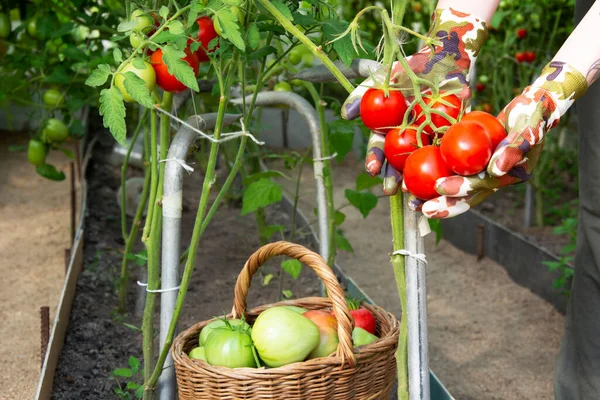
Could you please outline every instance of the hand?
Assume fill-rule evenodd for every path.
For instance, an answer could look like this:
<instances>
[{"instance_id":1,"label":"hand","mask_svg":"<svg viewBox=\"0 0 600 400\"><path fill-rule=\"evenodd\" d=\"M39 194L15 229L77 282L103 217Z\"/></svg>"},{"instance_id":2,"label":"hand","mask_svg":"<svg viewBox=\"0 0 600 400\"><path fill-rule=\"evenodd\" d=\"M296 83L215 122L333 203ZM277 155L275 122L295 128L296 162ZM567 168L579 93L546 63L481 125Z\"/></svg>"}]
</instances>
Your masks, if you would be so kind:
<instances>
[{"instance_id":1,"label":"hand","mask_svg":"<svg viewBox=\"0 0 600 400\"><path fill-rule=\"evenodd\" d=\"M471 15L457 12L451 9L438 9L435 13L433 22L428 37L439 40L442 44L431 47L426 46L417 53L405 59L409 67L418 77L434 82L439 82L443 91L454 91L463 102L463 107L468 107L469 100L471 95L468 78L470 68L488 36L488 30L485 23ZM343 104L341 114L344 119L354 119L360 115L360 104L363 94L371 87L380 85L387 75L387 66L383 66L373 73L372 78L366 80L357 88L353 91ZM372 132L367 146L366 169L371 176L376 176L380 174L385 158L383 151L385 134L377 132ZM405 91L413 86L401 63L397 62L392 65L391 80L391 87L401 88L407 95L414 95L413 90ZM393 195L397 192L402 178L401 173L387 163L384 181L384 192L388 195Z\"/></svg>"},{"instance_id":2,"label":"hand","mask_svg":"<svg viewBox=\"0 0 600 400\"><path fill-rule=\"evenodd\" d=\"M576 100L584 94L588 87L585 77L578 71L566 63L553 61L544 68L540 77L520 95L511 101L498 116L508 132L508 136L499 145L492 156L486 172L469 177L455 176L439 179L436 183L436 189L442 196L423 203L418 201L411 202L411 208L420 209L428 218L448 218L461 214L481 202L491 194L503 187L527 181L531 177L543 147L545 133L559 123L560 118Z\"/></svg>"}]
</instances>

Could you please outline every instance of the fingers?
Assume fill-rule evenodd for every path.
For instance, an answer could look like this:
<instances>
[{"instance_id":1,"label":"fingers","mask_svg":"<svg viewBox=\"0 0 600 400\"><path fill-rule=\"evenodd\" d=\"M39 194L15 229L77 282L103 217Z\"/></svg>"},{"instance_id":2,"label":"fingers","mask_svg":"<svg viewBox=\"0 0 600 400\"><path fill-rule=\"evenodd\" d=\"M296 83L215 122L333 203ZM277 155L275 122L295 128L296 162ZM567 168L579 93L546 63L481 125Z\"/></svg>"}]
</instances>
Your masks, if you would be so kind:
<instances>
[{"instance_id":1,"label":"fingers","mask_svg":"<svg viewBox=\"0 0 600 400\"><path fill-rule=\"evenodd\" d=\"M480 203L486 198L498 189L493 190L478 190L467 196L461 197L455 197L441 196L426 202L422 205L421 210L427 218L441 219L446 218L451 218L461 214Z\"/></svg>"},{"instance_id":2,"label":"fingers","mask_svg":"<svg viewBox=\"0 0 600 400\"><path fill-rule=\"evenodd\" d=\"M492 190L512 184L516 183L521 180L511 174L499 178L493 177L484 172L478 173L480 174L465 177L457 175L438 179L435 187L437 192L448 197L462 197L471 195L474 192L480 190Z\"/></svg>"},{"instance_id":3,"label":"fingers","mask_svg":"<svg viewBox=\"0 0 600 400\"><path fill-rule=\"evenodd\" d=\"M402 174L398 171L392 166L388 163L386 163L385 174L383 184L383 189L384 193L388 196L392 196L396 194L401 186L402 180Z\"/></svg>"},{"instance_id":4,"label":"fingers","mask_svg":"<svg viewBox=\"0 0 600 400\"><path fill-rule=\"evenodd\" d=\"M377 176L380 174L385 158L383 149L385 141L385 136L376 132L372 132L367 145L367 153L365 159L365 167L367 172L372 176Z\"/></svg>"}]
</instances>

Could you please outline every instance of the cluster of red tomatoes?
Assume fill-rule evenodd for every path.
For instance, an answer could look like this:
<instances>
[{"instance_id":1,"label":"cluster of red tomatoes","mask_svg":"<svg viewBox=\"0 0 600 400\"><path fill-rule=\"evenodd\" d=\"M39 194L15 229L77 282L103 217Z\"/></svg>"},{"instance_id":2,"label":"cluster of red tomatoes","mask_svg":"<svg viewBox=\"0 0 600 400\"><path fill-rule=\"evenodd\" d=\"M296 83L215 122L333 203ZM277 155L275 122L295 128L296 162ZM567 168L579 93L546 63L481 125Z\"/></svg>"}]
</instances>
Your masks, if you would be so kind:
<instances>
[{"instance_id":1,"label":"cluster of red tomatoes","mask_svg":"<svg viewBox=\"0 0 600 400\"><path fill-rule=\"evenodd\" d=\"M420 199L427 200L440 196L435 189L435 182L440 178L457 174L464 176L474 175L485 170L491 158L493 151L506 136L506 132L503 126L493 115L480 111L476 111L465 114L460 121L453 124L445 116L436 113L441 112L456 121L461 116L462 102L456 95L441 93L437 96L423 96L424 103L433 110L430 114L431 122L423 128L418 138L418 129L426 120L426 116L418 102L414 107L412 116L407 120L412 121L409 126L401 126L408 108L408 102L399 90L390 90L387 97L383 89L369 88L361 100L360 115L365 125L370 129L385 135L384 152L387 162L397 170L402 172L407 190Z\"/></svg>"}]
</instances>

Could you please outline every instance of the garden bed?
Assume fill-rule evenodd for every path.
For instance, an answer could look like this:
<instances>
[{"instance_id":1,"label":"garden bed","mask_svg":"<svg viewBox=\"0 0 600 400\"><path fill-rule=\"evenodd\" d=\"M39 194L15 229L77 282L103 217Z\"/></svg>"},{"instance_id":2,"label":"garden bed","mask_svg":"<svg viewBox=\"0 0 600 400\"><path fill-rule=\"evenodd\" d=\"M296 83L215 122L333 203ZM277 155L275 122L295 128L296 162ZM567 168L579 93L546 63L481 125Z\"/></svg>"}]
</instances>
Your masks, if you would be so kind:
<instances>
[{"instance_id":1,"label":"garden bed","mask_svg":"<svg viewBox=\"0 0 600 400\"><path fill-rule=\"evenodd\" d=\"M89 198L84 247L84 267L78 283L65 343L55 375L53 394L54 399L109 398L117 385L116 380L109 379L111 370L127 366L130 355L140 358L141 334L123 323L141 326L139 292L135 280L144 280L141 274L142 269L131 262L132 280L128 297L128 314L122 317L115 312L117 305L116 285L118 278L123 243L120 232L119 209L116 200L116 192L119 186L119 168L109 165L106 161L113 144L111 137L103 132L96 147L94 157L88 170ZM179 326L185 328L196 322L231 310L235 280L248 256L259 247L254 216L240 216L239 206L225 204L217 214L201 243L197 259L197 266L186 300ZM191 233L202 176L197 172L185 178L182 243L186 243ZM283 288L293 292L294 298L318 295L320 288L316 276L305 268L296 281L285 275ZM277 277L270 284L263 287L258 278L249 294L249 306L273 302L278 296ZM269 208L267 213L269 222L289 226L290 218L279 206ZM314 249L314 244L307 238L295 241ZM279 269L277 262L266 265L276 276ZM158 315L155 320L158 327Z\"/></svg>"}]
</instances>

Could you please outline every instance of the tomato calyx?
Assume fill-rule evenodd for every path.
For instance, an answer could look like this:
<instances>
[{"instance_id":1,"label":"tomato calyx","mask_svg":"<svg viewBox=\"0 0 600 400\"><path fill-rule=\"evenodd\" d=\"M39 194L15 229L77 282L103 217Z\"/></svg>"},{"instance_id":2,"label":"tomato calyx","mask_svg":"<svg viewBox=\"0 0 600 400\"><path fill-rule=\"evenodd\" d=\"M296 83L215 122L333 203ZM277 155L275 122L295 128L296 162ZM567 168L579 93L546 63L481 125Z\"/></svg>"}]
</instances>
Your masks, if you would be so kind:
<instances>
[{"instance_id":1,"label":"tomato calyx","mask_svg":"<svg viewBox=\"0 0 600 400\"><path fill-rule=\"evenodd\" d=\"M433 92L429 91L421 94L420 99L416 98L409 107L406 116L412 115L414 119L413 125L418 126L417 132L420 134L423 131L431 136L434 140L442 136L449 127L459 121L464 112L462 100L457 95L462 89L457 89L441 92L436 88ZM418 147L422 147L421 142Z\"/></svg>"}]
</instances>

